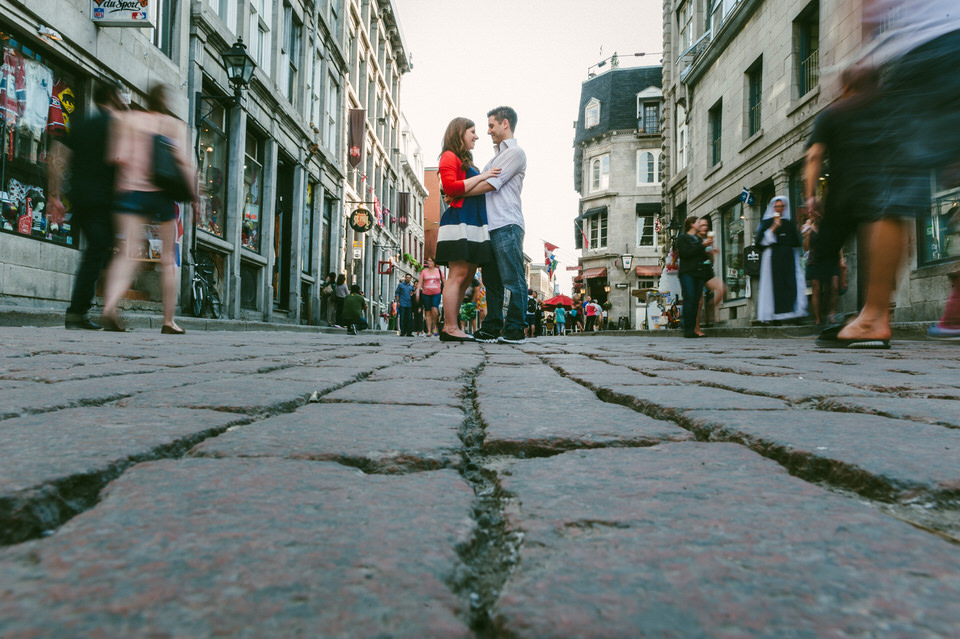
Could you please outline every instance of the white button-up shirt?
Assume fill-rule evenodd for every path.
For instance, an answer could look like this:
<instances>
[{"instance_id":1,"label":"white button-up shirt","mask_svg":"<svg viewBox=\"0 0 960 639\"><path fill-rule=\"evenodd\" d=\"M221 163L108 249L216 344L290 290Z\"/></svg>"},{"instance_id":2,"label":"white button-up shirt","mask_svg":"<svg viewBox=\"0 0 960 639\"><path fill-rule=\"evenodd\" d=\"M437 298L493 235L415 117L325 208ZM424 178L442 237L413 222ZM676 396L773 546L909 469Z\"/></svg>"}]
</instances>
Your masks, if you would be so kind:
<instances>
[{"instance_id":1,"label":"white button-up shirt","mask_svg":"<svg viewBox=\"0 0 960 639\"><path fill-rule=\"evenodd\" d=\"M524 228L524 221L521 202L521 194L526 167L526 156L513 137L495 146L495 155L485 167L484 171L496 166L501 169L500 175L486 180L495 190L486 193L485 199L488 225L490 231L514 224Z\"/></svg>"}]
</instances>

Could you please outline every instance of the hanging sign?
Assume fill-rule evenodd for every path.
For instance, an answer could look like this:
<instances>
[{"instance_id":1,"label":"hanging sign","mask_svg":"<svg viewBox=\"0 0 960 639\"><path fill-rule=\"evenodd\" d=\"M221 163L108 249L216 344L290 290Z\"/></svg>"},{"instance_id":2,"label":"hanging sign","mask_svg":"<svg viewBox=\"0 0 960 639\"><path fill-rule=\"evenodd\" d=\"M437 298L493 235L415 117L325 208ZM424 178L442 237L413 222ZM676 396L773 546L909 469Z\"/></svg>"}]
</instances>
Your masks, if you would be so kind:
<instances>
[{"instance_id":1,"label":"hanging sign","mask_svg":"<svg viewBox=\"0 0 960 639\"><path fill-rule=\"evenodd\" d=\"M364 233L370 230L373 226L373 219L369 211L361 207L359 207L353 211L349 219L349 223L352 229L359 233Z\"/></svg>"},{"instance_id":2,"label":"hanging sign","mask_svg":"<svg viewBox=\"0 0 960 639\"><path fill-rule=\"evenodd\" d=\"M91 19L94 24L103 27L126 27L130 26L144 28L155 28L156 18L156 0L91 0Z\"/></svg>"}]
</instances>

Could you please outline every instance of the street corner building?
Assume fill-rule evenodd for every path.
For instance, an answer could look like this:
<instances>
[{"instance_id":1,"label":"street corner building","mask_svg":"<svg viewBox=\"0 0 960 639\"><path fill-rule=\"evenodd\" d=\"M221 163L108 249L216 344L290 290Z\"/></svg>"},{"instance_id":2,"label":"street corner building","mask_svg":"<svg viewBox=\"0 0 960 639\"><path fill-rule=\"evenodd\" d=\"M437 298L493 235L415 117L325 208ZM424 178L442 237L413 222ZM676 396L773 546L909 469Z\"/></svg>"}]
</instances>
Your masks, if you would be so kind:
<instances>
[{"instance_id":1,"label":"street corner building","mask_svg":"<svg viewBox=\"0 0 960 639\"><path fill-rule=\"evenodd\" d=\"M661 255L665 234L660 222L662 214L661 154L662 66L618 68L615 56L592 68L582 85L574 144L574 186L580 195L579 214L574 223L575 247L581 251L580 270L574 281L574 294L581 302L588 296L602 305L609 305L609 320L622 328L648 328L644 292L659 287L662 268Z\"/></svg>"},{"instance_id":2,"label":"street corner building","mask_svg":"<svg viewBox=\"0 0 960 639\"><path fill-rule=\"evenodd\" d=\"M190 307L193 272L201 269L219 294L224 318L297 324L324 324L329 317L321 290L326 273L343 273L373 301L422 255L423 168L419 146L399 106L400 80L411 69L394 3L390 0L199 0L0 0L0 43L2 47L0 173L0 305L66 309L84 240L66 214L55 219L46 213L47 157L53 142L93 109L93 87L98 80L119 84L134 108L143 106L148 89L157 82L171 87L173 113L189 124L199 179L199 216L181 205L178 238L181 313ZM160 310L159 237L149 226L136 255L144 267L123 306L129 310ZM360 126L368 165L357 167L348 162L348 108L361 110ZM362 205L378 215L366 244L350 230L349 215Z\"/></svg>"}]
</instances>

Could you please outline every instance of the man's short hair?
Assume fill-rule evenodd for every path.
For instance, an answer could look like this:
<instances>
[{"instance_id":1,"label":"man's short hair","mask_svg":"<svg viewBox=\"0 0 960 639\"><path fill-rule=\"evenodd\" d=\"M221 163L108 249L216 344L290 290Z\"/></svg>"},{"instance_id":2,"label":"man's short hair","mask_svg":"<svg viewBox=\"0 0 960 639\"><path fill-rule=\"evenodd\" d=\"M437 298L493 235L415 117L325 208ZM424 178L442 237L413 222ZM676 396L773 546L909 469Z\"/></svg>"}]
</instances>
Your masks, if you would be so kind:
<instances>
[{"instance_id":1,"label":"man's short hair","mask_svg":"<svg viewBox=\"0 0 960 639\"><path fill-rule=\"evenodd\" d=\"M494 117L499 122L506 120L508 121L512 132L515 132L518 119L516 111L512 108L508 106L500 106L490 110L487 114L487 117Z\"/></svg>"},{"instance_id":2,"label":"man's short hair","mask_svg":"<svg viewBox=\"0 0 960 639\"><path fill-rule=\"evenodd\" d=\"M353 284L350 289L352 294L360 294L360 289L359 285L355 284Z\"/></svg>"}]
</instances>

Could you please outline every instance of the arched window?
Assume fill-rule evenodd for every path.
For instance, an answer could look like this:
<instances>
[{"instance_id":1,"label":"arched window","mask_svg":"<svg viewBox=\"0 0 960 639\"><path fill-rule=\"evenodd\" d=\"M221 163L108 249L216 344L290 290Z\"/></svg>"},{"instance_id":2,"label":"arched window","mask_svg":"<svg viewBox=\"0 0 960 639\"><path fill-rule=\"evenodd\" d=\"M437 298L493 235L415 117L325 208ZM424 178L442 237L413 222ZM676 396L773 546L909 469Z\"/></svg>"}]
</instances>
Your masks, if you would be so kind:
<instances>
[{"instance_id":1,"label":"arched window","mask_svg":"<svg viewBox=\"0 0 960 639\"><path fill-rule=\"evenodd\" d=\"M637 184L640 185L654 184L659 183L660 179L659 174L659 164L658 160L659 152L647 151L638 151L637 156Z\"/></svg>"},{"instance_id":2,"label":"arched window","mask_svg":"<svg viewBox=\"0 0 960 639\"><path fill-rule=\"evenodd\" d=\"M590 168L591 186L591 191L603 190L609 188L609 155L602 155L591 160Z\"/></svg>"}]
</instances>

